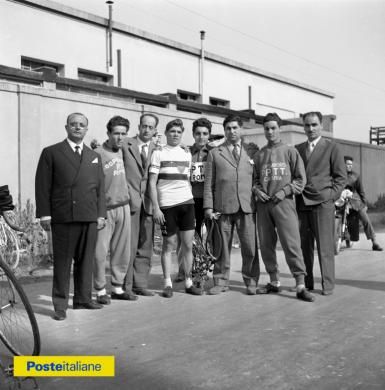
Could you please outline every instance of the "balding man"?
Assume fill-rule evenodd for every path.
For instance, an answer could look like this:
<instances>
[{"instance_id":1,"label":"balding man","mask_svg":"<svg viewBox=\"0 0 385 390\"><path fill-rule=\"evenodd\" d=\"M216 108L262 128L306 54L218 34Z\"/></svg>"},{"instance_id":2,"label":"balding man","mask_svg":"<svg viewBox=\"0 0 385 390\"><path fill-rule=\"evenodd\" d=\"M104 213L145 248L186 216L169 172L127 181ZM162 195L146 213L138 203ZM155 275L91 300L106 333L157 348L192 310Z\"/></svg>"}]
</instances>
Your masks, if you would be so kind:
<instances>
[{"instance_id":1,"label":"balding man","mask_svg":"<svg viewBox=\"0 0 385 390\"><path fill-rule=\"evenodd\" d=\"M52 298L55 311L54 320L65 320L69 296L71 266L74 259L74 286L73 309L99 309L103 306L92 301L92 272L97 230L104 227L106 214L104 182L104 178L100 156L85 145L83 141L88 129L88 119L82 113L73 113L68 116L66 126L67 138L63 141L43 149L37 168L35 185L36 201L36 217L40 219L41 226L47 231L52 230L54 265Z\"/></svg>"}]
</instances>

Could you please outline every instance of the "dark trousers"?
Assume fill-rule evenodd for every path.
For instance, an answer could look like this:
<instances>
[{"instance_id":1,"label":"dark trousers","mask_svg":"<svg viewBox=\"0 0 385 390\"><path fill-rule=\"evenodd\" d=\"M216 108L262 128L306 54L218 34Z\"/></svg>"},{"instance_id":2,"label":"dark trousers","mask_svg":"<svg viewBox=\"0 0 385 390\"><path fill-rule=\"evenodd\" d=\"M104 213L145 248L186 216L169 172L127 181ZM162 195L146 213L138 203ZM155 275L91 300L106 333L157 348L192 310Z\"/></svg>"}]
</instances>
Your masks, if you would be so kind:
<instances>
[{"instance_id":1,"label":"dark trousers","mask_svg":"<svg viewBox=\"0 0 385 390\"><path fill-rule=\"evenodd\" d=\"M92 288L93 266L94 257L97 234L97 226L96 222L74 222L72 223L52 223L52 230L53 254L54 261L52 299L55 310L66 310L68 306L72 259L74 262L73 272L74 282L74 292L73 303L89 303L92 299Z\"/></svg>"},{"instance_id":2,"label":"dark trousers","mask_svg":"<svg viewBox=\"0 0 385 390\"><path fill-rule=\"evenodd\" d=\"M258 284L260 273L258 251L257 246L256 223L255 214L238 211L237 213L231 214L222 214L219 219L219 225L222 237L222 252L214 266L213 276L215 285L229 286L230 264L230 260L234 228L236 228L239 238L241 250L242 262L242 274L244 282L246 286Z\"/></svg>"},{"instance_id":3,"label":"dark trousers","mask_svg":"<svg viewBox=\"0 0 385 390\"><path fill-rule=\"evenodd\" d=\"M145 212L143 206L140 210L131 213L131 247L130 262L125 280L125 290L130 291L134 288L148 288L148 281L151 268L153 249L154 227L153 217Z\"/></svg>"},{"instance_id":4,"label":"dark trousers","mask_svg":"<svg viewBox=\"0 0 385 390\"><path fill-rule=\"evenodd\" d=\"M314 241L316 241L320 267L322 284L322 289L329 291L334 289L335 281L334 243L335 219L335 209L333 201L330 201L316 205L299 208L298 212L301 242L301 247L306 268L305 284L307 288L314 289L314 278L313 274L314 258Z\"/></svg>"},{"instance_id":5,"label":"dark trousers","mask_svg":"<svg viewBox=\"0 0 385 390\"><path fill-rule=\"evenodd\" d=\"M194 205L195 217L196 223L195 230L201 238L201 227L204 220L204 219L203 198L194 198Z\"/></svg>"}]
</instances>

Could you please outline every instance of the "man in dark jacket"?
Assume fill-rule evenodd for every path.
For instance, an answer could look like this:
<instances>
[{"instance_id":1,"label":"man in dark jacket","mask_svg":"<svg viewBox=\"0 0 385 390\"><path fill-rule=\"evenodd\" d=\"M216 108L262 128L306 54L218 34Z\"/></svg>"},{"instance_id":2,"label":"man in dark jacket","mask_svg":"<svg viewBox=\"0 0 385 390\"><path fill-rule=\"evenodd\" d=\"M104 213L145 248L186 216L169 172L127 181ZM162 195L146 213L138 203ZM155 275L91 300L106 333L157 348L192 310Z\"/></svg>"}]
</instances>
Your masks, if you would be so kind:
<instances>
[{"instance_id":1,"label":"man in dark jacket","mask_svg":"<svg viewBox=\"0 0 385 390\"><path fill-rule=\"evenodd\" d=\"M52 230L54 264L53 287L52 296L56 320L65 320L69 296L70 276L72 260L74 258L74 286L73 309L100 309L102 306L92 301L92 275L94 254L97 230L104 227L106 214L104 180L100 156L82 143L88 129L88 120L82 113L73 113L68 116L66 125L67 139L54 145L44 148L37 167L35 187L36 201L36 217L40 219L41 226L47 231Z\"/></svg>"}]
</instances>

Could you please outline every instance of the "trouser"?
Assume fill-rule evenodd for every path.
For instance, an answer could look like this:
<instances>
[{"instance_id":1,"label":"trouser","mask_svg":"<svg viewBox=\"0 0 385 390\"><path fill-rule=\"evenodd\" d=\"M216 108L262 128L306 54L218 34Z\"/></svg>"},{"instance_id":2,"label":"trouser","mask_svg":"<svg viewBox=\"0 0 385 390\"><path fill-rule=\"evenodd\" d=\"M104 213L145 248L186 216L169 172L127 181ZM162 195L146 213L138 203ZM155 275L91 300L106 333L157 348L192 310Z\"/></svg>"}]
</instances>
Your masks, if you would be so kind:
<instances>
[{"instance_id":1,"label":"trouser","mask_svg":"<svg viewBox=\"0 0 385 390\"><path fill-rule=\"evenodd\" d=\"M203 223L204 219L203 199L204 198L194 198L194 205L195 217L195 221L196 225L195 226L195 230L201 238L201 227Z\"/></svg>"},{"instance_id":2,"label":"trouser","mask_svg":"<svg viewBox=\"0 0 385 390\"><path fill-rule=\"evenodd\" d=\"M213 276L215 285L225 286L229 286L230 262L230 258L234 228L236 228L240 241L242 261L242 274L244 282L246 286L258 284L260 273L258 251L257 246L256 223L255 221L256 217L254 213L245 213L240 210L236 213L230 214L222 214L219 219L219 226L222 237L222 252L214 266Z\"/></svg>"},{"instance_id":3,"label":"trouser","mask_svg":"<svg viewBox=\"0 0 385 390\"><path fill-rule=\"evenodd\" d=\"M73 303L89 303L92 299L92 278L93 264L97 231L97 226L96 222L73 222L71 223L52 223L53 256L54 260L53 271L53 280L52 299L55 310L66 310L68 305L72 259L74 261L73 273L74 281L74 292Z\"/></svg>"},{"instance_id":4,"label":"trouser","mask_svg":"<svg viewBox=\"0 0 385 390\"><path fill-rule=\"evenodd\" d=\"M123 286L125 276L126 276L130 262L130 253L131 249L130 244L131 239L130 234L131 226L130 205L126 205L107 210L107 215L106 226L102 229L98 231L95 253L94 272L94 289L101 290L106 287L106 278L105 274L106 264L106 259L109 252L110 256L111 286Z\"/></svg>"},{"instance_id":5,"label":"trouser","mask_svg":"<svg viewBox=\"0 0 385 390\"><path fill-rule=\"evenodd\" d=\"M130 291L134 288L148 288L148 281L151 268L151 264L153 249L154 227L153 217L145 212L143 205L140 210L131 213L131 249L130 260L133 266L128 269L125 280L125 290Z\"/></svg>"},{"instance_id":6,"label":"trouser","mask_svg":"<svg viewBox=\"0 0 385 390\"><path fill-rule=\"evenodd\" d=\"M304 284L305 273L305 266L302 254L299 230L298 218L293 199L286 198L277 204L271 202L265 203L257 202L257 223L261 254L266 270L270 277L270 281L279 281L279 272L276 253L277 233L281 243L285 258L290 270L296 281L296 285Z\"/></svg>"},{"instance_id":7,"label":"trouser","mask_svg":"<svg viewBox=\"0 0 385 390\"><path fill-rule=\"evenodd\" d=\"M320 204L311 206L304 206L298 209L299 222L301 242L301 247L306 268L305 284L307 288L314 289L314 278L313 274L314 258L314 240L316 241L321 273L322 290L333 290L335 283L334 241L335 223L335 218L334 214L335 210L334 204L332 200Z\"/></svg>"}]
</instances>

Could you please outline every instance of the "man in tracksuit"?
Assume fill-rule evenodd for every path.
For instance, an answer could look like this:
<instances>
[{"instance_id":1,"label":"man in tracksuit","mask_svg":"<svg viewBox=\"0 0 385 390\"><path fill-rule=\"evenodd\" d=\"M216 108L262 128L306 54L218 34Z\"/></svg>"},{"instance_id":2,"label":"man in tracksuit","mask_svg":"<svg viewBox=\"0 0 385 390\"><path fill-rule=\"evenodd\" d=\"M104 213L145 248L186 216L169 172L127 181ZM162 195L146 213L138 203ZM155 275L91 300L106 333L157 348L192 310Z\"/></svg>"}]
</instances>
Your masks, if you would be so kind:
<instances>
[{"instance_id":1,"label":"man in tracksuit","mask_svg":"<svg viewBox=\"0 0 385 390\"><path fill-rule=\"evenodd\" d=\"M301 250L298 219L295 207L294 195L301 193L306 183L306 175L303 162L296 149L283 143L280 138L281 118L275 113L269 113L264 117L263 122L265 136L268 142L255 156L255 177L253 188L257 203L257 226L260 243L260 248L263 261L270 280L265 289L259 289L260 293L281 292L276 252L277 232L283 249L288 266L296 282L296 288L297 298L309 302L314 301L314 296L305 289L305 266Z\"/></svg>"}]
</instances>

